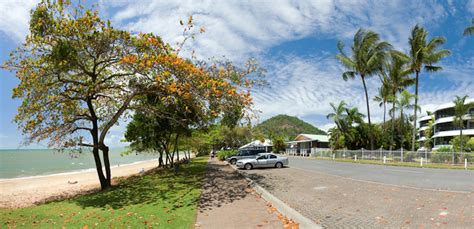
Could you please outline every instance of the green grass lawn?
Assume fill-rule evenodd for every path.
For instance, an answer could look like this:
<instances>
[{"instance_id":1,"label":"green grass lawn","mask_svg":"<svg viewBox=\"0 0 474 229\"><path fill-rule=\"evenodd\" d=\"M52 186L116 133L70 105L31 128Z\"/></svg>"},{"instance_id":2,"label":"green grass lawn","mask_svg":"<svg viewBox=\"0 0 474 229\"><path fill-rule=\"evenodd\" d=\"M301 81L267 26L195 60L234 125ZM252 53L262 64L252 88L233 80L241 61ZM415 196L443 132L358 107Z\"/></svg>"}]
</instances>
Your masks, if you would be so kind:
<instances>
[{"instance_id":1,"label":"green grass lawn","mask_svg":"<svg viewBox=\"0 0 474 229\"><path fill-rule=\"evenodd\" d=\"M367 164L371 164L382 165L395 166L410 167L414 167L421 168L420 163L414 162L399 162L387 161L384 165L383 161L375 160L358 160L356 161L352 159L345 159L337 158L333 161L354 163ZM427 168L448 169L465 169L463 164L454 165L446 164L445 164L424 163L422 168ZM334 160L331 158L317 157L310 157L311 159L320 160L328 160L332 161ZM470 164L468 164L467 169L470 170L474 170L474 165Z\"/></svg>"},{"instance_id":2,"label":"green grass lawn","mask_svg":"<svg viewBox=\"0 0 474 229\"><path fill-rule=\"evenodd\" d=\"M79 196L71 199L53 202L27 208L11 210L5 209L0 209L1 228L9 227L40 228L60 228L64 226L70 228L82 228L86 226L90 228L119 228L131 226L131 228L192 228L196 217L198 204L207 161L207 157L201 157L192 160L190 164L181 166L177 176L173 170L157 170L143 176L135 176L122 181L118 185L107 191Z\"/></svg>"}]
</instances>

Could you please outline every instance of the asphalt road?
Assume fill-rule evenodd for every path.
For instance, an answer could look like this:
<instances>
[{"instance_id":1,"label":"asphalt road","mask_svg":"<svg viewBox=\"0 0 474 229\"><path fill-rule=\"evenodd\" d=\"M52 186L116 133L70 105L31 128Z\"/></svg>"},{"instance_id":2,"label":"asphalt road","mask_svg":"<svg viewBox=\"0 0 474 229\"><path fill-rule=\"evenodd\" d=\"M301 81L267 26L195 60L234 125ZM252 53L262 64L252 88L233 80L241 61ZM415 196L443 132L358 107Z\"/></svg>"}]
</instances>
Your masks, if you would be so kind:
<instances>
[{"instance_id":1,"label":"asphalt road","mask_svg":"<svg viewBox=\"0 0 474 229\"><path fill-rule=\"evenodd\" d=\"M390 166L362 164L309 159L307 158L289 157L289 167L311 172L318 172L347 178L356 180L380 183L399 186L435 190L470 192L474 192L474 170L459 170L439 169L417 168Z\"/></svg>"}]
</instances>

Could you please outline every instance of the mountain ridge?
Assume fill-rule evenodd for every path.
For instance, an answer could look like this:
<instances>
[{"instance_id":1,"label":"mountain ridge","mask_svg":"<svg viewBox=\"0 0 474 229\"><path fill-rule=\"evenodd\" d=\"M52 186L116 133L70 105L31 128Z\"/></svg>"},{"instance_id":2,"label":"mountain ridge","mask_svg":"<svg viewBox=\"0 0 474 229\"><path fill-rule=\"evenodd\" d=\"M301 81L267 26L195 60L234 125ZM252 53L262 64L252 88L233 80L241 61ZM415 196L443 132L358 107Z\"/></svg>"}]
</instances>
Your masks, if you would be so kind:
<instances>
[{"instance_id":1,"label":"mountain ridge","mask_svg":"<svg viewBox=\"0 0 474 229\"><path fill-rule=\"evenodd\" d=\"M299 134L322 134L326 135L326 132L296 117L282 114L272 117L253 127L254 131L260 132L269 137L280 136L288 140L292 140Z\"/></svg>"}]
</instances>

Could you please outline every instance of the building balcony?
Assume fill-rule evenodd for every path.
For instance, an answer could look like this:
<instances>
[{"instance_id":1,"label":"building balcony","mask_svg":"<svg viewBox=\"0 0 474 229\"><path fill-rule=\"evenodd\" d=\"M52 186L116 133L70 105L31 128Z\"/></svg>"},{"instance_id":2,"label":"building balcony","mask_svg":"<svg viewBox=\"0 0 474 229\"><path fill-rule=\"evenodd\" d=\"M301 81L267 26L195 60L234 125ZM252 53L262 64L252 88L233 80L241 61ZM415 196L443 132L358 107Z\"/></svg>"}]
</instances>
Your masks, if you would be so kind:
<instances>
[{"instance_id":1,"label":"building balcony","mask_svg":"<svg viewBox=\"0 0 474 229\"><path fill-rule=\"evenodd\" d=\"M460 131L458 128L457 130L439 131L436 132L433 136L433 138L441 137L445 137L458 136L460 135ZM463 135L468 136L474 136L474 129L463 129Z\"/></svg>"},{"instance_id":2,"label":"building balcony","mask_svg":"<svg viewBox=\"0 0 474 229\"><path fill-rule=\"evenodd\" d=\"M446 117L440 118L435 120L434 125L438 124L443 123L453 122L454 118L454 116L448 116L450 117Z\"/></svg>"},{"instance_id":3,"label":"building balcony","mask_svg":"<svg viewBox=\"0 0 474 229\"><path fill-rule=\"evenodd\" d=\"M420 127L418 131L421 132L422 132L427 129L428 129L428 126L424 126Z\"/></svg>"}]
</instances>

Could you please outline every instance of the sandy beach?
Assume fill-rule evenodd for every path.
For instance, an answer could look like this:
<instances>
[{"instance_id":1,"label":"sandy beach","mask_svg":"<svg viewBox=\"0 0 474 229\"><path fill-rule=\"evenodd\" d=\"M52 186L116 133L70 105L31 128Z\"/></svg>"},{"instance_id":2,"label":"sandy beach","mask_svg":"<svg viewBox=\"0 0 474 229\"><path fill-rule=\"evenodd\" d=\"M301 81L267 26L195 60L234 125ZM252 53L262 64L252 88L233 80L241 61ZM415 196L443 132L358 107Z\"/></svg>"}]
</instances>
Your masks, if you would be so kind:
<instances>
[{"instance_id":1,"label":"sandy beach","mask_svg":"<svg viewBox=\"0 0 474 229\"><path fill-rule=\"evenodd\" d=\"M49 200L65 198L79 194L100 189L100 186L96 170L92 170L39 176L20 178L4 179L0 180L0 208L14 208L25 207L44 202ZM159 161L155 160L151 160L126 165L114 166L111 168L113 178L128 176L139 173L143 169L146 171L157 167Z\"/></svg>"}]
</instances>

